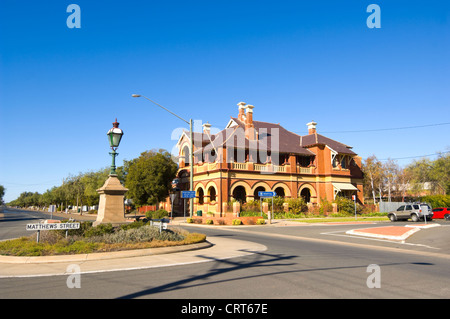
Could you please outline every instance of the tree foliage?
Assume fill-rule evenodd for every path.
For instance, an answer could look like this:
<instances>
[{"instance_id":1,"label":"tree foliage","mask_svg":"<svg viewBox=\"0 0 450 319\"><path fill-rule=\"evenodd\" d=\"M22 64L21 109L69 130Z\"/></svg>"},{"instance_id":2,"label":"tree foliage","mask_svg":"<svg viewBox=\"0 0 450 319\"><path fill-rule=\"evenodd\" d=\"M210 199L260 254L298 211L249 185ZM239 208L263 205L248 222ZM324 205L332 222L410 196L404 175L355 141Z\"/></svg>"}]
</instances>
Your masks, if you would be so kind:
<instances>
[{"instance_id":1,"label":"tree foliage","mask_svg":"<svg viewBox=\"0 0 450 319\"><path fill-rule=\"evenodd\" d=\"M380 161L373 155L369 157L363 162L364 182L364 190L366 196L371 196L376 203L376 195L381 200L386 194L389 200L394 194L397 198L414 197L418 197L425 192L430 195L446 194L450 194L450 152L445 153L440 153L437 159L433 160L427 158L423 158L415 161L403 168L400 167L394 160Z\"/></svg>"},{"instance_id":2,"label":"tree foliage","mask_svg":"<svg viewBox=\"0 0 450 319\"><path fill-rule=\"evenodd\" d=\"M117 176L122 183L128 186L130 190L125 196L134 200L141 205L153 203L164 200L168 194L170 183L176 174L177 166L171 159L170 154L166 151L160 150L158 151L150 151L142 153L140 157L128 161L124 160L124 166L121 166L116 169ZM28 207L32 206L37 207L42 207L52 205L57 205L59 211L70 205L75 206L81 206L85 205L90 206L98 205L100 197L96 190L101 188L108 178L110 168L106 167L95 171L91 171L74 175L70 175L63 180L63 184L59 186L55 186L41 194L36 192L24 192L20 194L18 198L8 203L11 206ZM2 195L1 191L5 189L0 184L0 200ZM131 172L131 180L127 182L127 177Z\"/></svg>"},{"instance_id":3,"label":"tree foliage","mask_svg":"<svg viewBox=\"0 0 450 319\"><path fill-rule=\"evenodd\" d=\"M141 153L139 157L125 164L126 170L126 180L125 185L129 190L127 196L133 200L134 204L139 206L146 205L152 205L164 200L168 195L171 187L170 184L176 174L177 166L172 160L170 153L164 150L152 150Z\"/></svg>"}]
</instances>

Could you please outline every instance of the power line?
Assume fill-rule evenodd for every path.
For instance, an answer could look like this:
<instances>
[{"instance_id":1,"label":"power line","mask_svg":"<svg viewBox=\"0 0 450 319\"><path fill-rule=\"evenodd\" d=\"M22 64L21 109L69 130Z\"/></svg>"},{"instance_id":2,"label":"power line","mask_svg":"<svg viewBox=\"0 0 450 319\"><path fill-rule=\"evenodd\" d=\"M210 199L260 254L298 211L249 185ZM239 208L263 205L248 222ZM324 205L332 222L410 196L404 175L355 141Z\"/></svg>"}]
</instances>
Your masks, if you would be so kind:
<instances>
[{"instance_id":1,"label":"power line","mask_svg":"<svg viewBox=\"0 0 450 319\"><path fill-rule=\"evenodd\" d=\"M419 128L436 126L449 125L450 123L450 122L445 122L447 123L440 123L424 125L412 126L403 127L391 128L383 128L375 129L361 130L341 131L334 131L322 132L325 133L352 133L369 132L384 131L397 130L408 129Z\"/></svg>"},{"instance_id":2,"label":"power line","mask_svg":"<svg viewBox=\"0 0 450 319\"><path fill-rule=\"evenodd\" d=\"M450 151L445 151L447 152L443 152L437 153L424 155L418 156L403 157L399 158L393 158L381 159L378 161L394 160L405 159L420 158L434 156L444 154L450 153Z\"/></svg>"}]
</instances>

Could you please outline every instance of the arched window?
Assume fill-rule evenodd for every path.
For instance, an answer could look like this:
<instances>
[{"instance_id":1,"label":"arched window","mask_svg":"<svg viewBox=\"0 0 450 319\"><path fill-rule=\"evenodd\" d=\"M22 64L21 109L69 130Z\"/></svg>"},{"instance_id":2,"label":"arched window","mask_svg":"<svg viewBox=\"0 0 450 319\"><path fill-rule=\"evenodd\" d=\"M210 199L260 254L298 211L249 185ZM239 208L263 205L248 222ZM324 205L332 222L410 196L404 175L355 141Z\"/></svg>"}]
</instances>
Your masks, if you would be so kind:
<instances>
[{"instance_id":1,"label":"arched window","mask_svg":"<svg viewBox=\"0 0 450 319\"><path fill-rule=\"evenodd\" d=\"M198 204L203 205L204 203L204 192L202 188L199 188L197 192L198 200Z\"/></svg>"},{"instance_id":2,"label":"arched window","mask_svg":"<svg viewBox=\"0 0 450 319\"><path fill-rule=\"evenodd\" d=\"M183 148L182 155L184 157L184 161L187 166L190 162L190 155L189 148L187 145Z\"/></svg>"},{"instance_id":3,"label":"arched window","mask_svg":"<svg viewBox=\"0 0 450 319\"><path fill-rule=\"evenodd\" d=\"M311 193L309 189L308 188L304 188L301 192L300 194L303 199L304 199L306 203L309 203L311 200Z\"/></svg>"},{"instance_id":4,"label":"arched window","mask_svg":"<svg viewBox=\"0 0 450 319\"><path fill-rule=\"evenodd\" d=\"M281 187L279 187L275 189L276 196L284 198L285 196L285 192L283 188Z\"/></svg>"},{"instance_id":5,"label":"arched window","mask_svg":"<svg viewBox=\"0 0 450 319\"><path fill-rule=\"evenodd\" d=\"M235 200L241 202L241 203L245 203L246 201L246 191L244 186L238 186L233 190L233 194L232 195Z\"/></svg>"},{"instance_id":6,"label":"arched window","mask_svg":"<svg viewBox=\"0 0 450 319\"><path fill-rule=\"evenodd\" d=\"M216 191L214 187L212 186L208 188L210 189L208 191L209 195L209 198L210 202L216 201Z\"/></svg>"}]
</instances>

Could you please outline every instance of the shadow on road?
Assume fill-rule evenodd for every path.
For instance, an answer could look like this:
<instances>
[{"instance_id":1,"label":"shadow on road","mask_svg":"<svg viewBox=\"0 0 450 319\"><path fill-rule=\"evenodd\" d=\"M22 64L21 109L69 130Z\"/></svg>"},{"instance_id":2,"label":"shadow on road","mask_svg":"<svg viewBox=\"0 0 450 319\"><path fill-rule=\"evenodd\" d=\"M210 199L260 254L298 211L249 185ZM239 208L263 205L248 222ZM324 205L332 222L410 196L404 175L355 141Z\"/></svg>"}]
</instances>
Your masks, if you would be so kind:
<instances>
[{"instance_id":1,"label":"shadow on road","mask_svg":"<svg viewBox=\"0 0 450 319\"><path fill-rule=\"evenodd\" d=\"M367 265L344 266L340 267L332 267L305 269L289 269L264 273L257 273L246 276L235 276L234 278L220 279L213 279L223 274L230 273L244 269L264 267L288 267L299 263L293 262L287 262L299 257L294 255L271 254L260 252L253 252L254 260L250 261L239 261L228 259L223 260L200 255L199 256L216 262L210 271L205 273L192 276L183 279L147 289L120 297L117 299L129 299L150 296L154 294L209 285L240 280L284 274L311 272L346 269L367 269ZM379 266L388 266L403 265L406 263L388 263ZM407 263L409 264L424 265L429 266L434 265L429 263Z\"/></svg>"}]
</instances>

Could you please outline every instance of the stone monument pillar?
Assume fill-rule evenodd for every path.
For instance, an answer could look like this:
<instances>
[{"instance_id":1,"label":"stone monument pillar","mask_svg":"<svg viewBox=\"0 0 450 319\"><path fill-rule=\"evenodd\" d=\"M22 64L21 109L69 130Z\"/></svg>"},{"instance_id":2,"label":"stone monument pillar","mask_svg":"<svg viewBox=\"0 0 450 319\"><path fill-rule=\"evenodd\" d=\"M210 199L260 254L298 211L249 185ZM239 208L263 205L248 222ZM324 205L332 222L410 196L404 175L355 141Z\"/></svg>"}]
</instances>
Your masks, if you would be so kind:
<instances>
[{"instance_id":1,"label":"stone monument pillar","mask_svg":"<svg viewBox=\"0 0 450 319\"><path fill-rule=\"evenodd\" d=\"M124 198L124 194L129 190L122 185L117 177L117 175L111 174L102 187L97 190L100 195L99 207L98 211L97 220L92 224L95 226L102 224L110 223L114 225L118 225L126 223L125 215Z\"/></svg>"}]
</instances>

